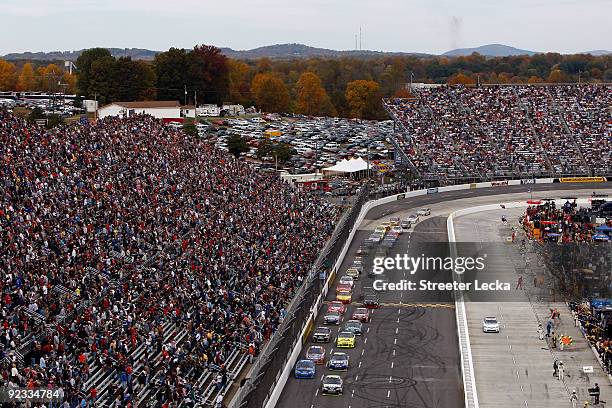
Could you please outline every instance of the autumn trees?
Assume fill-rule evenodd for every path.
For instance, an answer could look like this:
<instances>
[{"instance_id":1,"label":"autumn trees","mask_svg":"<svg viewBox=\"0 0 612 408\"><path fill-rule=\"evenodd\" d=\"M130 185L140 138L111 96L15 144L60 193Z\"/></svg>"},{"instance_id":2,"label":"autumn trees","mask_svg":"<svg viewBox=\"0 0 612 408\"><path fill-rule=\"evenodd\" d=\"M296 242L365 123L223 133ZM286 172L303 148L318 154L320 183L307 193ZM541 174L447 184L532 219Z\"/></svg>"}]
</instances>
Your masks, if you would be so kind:
<instances>
[{"instance_id":1,"label":"autumn trees","mask_svg":"<svg viewBox=\"0 0 612 408\"><path fill-rule=\"evenodd\" d=\"M289 92L283 81L275 74L266 72L257 74L254 78L251 85L251 95L257 106L260 109L267 112L288 112L289 104Z\"/></svg>"},{"instance_id":2,"label":"autumn trees","mask_svg":"<svg viewBox=\"0 0 612 408\"><path fill-rule=\"evenodd\" d=\"M476 54L460 57L381 56L370 58L334 58L233 60L226 58L218 48L201 44L190 50L173 48L158 54L153 61L133 61L128 58L114 58L107 49L96 48L84 51L76 62L77 68L76 75L71 76L66 73L61 63L51 64L0 61L0 90L29 90L77 92L88 99L96 95L101 103L120 100L158 99L194 103L197 95L197 103L220 103L229 101L271 112L293 112L308 115L335 115L347 117L383 118L379 98L406 95L405 86L410 81L427 83L472 85L478 81L482 84L561 82L591 82L612 82L612 56L544 54L489 58Z\"/></svg>"},{"instance_id":3,"label":"autumn trees","mask_svg":"<svg viewBox=\"0 0 612 408\"><path fill-rule=\"evenodd\" d=\"M19 70L15 64L0 59L0 91L35 91L58 92L65 92L72 93L76 91L76 79L74 75L71 75L55 64L42 65L35 69L32 63L25 63Z\"/></svg>"},{"instance_id":4,"label":"autumn trees","mask_svg":"<svg viewBox=\"0 0 612 408\"><path fill-rule=\"evenodd\" d=\"M296 102L295 111L304 115L323 116L335 116L335 110L326 91L323 87L320 78L315 74L311 72L305 72L300 77L296 85Z\"/></svg>"},{"instance_id":5,"label":"autumn trees","mask_svg":"<svg viewBox=\"0 0 612 408\"><path fill-rule=\"evenodd\" d=\"M369 80L357 80L348 83L346 90L346 98L347 102L350 107L350 111L351 117L370 119L377 119L381 118L381 100L382 96L380 92L380 87L377 82Z\"/></svg>"}]
</instances>

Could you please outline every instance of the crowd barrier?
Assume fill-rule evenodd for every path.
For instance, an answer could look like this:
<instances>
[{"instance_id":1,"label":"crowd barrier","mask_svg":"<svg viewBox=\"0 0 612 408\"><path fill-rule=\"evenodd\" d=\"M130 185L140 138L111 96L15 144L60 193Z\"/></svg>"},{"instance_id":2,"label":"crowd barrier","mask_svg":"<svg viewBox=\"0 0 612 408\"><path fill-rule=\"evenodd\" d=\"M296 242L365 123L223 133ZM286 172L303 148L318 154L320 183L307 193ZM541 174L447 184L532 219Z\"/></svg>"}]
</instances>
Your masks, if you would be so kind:
<instances>
[{"instance_id":1,"label":"crowd barrier","mask_svg":"<svg viewBox=\"0 0 612 408\"><path fill-rule=\"evenodd\" d=\"M359 206L359 213L355 217L347 231L346 224L342 235L346 234L344 243L334 263L328 267L329 273L316 299L312 303L312 307L308 316L304 321L302 328L296 336L293 348L287 358L283 359L284 365L276 374L274 385L263 404L259 405L243 404L238 404L235 397L229 408L251 407L256 408L274 408L299 356L308 333L319 312L319 308L326 296L327 292L342 264L358 227L363 221L369 211L379 206L403 199L434 194L463 190L522 185L560 183L560 179L548 178L529 179L495 181L463 184L409 191L388 196L380 199L368 201ZM606 182L606 178L595 180L590 177L576 177L571 180L561 182ZM471 372L462 366L462 373L464 380L464 390L466 387L465 383L467 374L467 381L471 381L475 391L475 383ZM471 365L471 356L467 355L466 359ZM473 404L469 405L476 408L479 406ZM498 203L492 207L499 208ZM460 348L465 345L460 344Z\"/></svg>"}]
</instances>

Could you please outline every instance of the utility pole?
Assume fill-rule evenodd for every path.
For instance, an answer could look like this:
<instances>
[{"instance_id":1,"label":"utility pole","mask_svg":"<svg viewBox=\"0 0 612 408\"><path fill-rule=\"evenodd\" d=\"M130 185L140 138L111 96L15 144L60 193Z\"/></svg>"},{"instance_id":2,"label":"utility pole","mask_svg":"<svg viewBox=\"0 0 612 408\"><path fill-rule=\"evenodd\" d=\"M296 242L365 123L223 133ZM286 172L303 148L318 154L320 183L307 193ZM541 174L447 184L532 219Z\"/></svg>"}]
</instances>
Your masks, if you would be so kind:
<instances>
[{"instance_id":1,"label":"utility pole","mask_svg":"<svg viewBox=\"0 0 612 408\"><path fill-rule=\"evenodd\" d=\"M413 78L414 74L413 71L411 71L410 78L410 86L409 90L412 95L413 80Z\"/></svg>"},{"instance_id":2,"label":"utility pole","mask_svg":"<svg viewBox=\"0 0 612 408\"><path fill-rule=\"evenodd\" d=\"M197 90L194 90L194 121L197 122Z\"/></svg>"}]
</instances>

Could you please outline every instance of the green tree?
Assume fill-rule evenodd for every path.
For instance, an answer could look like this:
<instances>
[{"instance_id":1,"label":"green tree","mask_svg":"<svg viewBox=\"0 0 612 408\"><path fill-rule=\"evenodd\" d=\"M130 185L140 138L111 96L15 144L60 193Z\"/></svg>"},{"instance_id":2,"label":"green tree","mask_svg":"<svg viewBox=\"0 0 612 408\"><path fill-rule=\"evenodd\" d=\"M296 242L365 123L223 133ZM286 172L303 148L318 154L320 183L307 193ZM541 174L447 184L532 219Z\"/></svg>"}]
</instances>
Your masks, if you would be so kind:
<instances>
[{"instance_id":1,"label":"green tree","mask_svg":"<svg viewBox=\"0 0 612 408\"><path fill-rule=\"evenodd\" d=\"M183 124L183 131L187 134L191 136L198 136L198 131L196 126L193 123Z\"/></svg>"},{"instance_id":2,"label":"green tree","mask_svg":"<svg viewBox=\"0 0 612 408\"><path fill-rule=\"evenodd\" d=\"M109 103L113 101L118 101L119 89L120 84L118 80L116 60L112 57L105 57L97 60L93 62L90 68L89 79L89 91L92 96L97 95L97 99L101 105Z\"/></svg>"},{"instance_id":3,"label":"green tree","mask_svg":"<svg viewBox=\"0 0 612 408\"><path fill-rule=\"evenodd\" d=\"M277 144L274 152L276 155L276 157L280 163L285 163L289 161L295 153L295 149L289 144L285 143L281 143Z\"/></svg>"},{"instance_id":4,"label":"green tree","mask_svg":"<svg viewBox=\"0 0 612 408\"><path fill-rule=\"evenodd\" d=\"M192 82L188 68L191 64L192 54L184 49L170 48L168 51L157 54L154 59L153 66L156 74L158 98L162 100L176 100L183 103L185 98L184 91L184 86L188 85L192 89Z\"/></svg>"},{"instance_id":5,"label":"green tree","mask_svg":"<svg viewBox=\"0 0 612 408\"><path fill-rule=\"evenodd\" d=\"M239 135L232 135L228 140L227 144L229 152L238 158L241 154L248 151L249 149L248 145L244 138Z\"/></svg>"},{"instance_id":6,"label":"green tree","mask_svg":"<svg viewBox=\"0 0 612 408\"><path fill-rule=\"evenodd\" d=\"M106 58L112 58L111 54L107 49L101 48L94 48L83 51L77 59L76 64L78 69L77 74L77 87L80 94L88 98L94 96L91 88L91 66L98 60Z\"/></svg>"}]
</instances>

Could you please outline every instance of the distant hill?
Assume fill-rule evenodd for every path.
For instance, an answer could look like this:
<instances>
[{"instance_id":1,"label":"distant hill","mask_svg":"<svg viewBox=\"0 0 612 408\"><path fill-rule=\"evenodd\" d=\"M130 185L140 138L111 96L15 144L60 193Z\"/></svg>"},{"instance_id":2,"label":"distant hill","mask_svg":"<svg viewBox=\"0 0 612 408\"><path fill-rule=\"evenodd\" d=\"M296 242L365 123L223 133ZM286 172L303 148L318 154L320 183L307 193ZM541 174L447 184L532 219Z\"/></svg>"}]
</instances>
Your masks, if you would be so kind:
<instances>
[{"instance_id":1,"label":"distant hill","mask_svg":"<svg viewBox=\"0 0 612 408\"><path fill-rule=\"evenodd\" d=\"M325 58L337 58L348 57L365 59L386 56L398 56L433 57L433 54L400 52L387 52L367 50L353 50L343 51L313 47L302 44L276 44L248 50L235 50L231 48L221 48L223 54L231 58L244 60L261 58L265 57L273 59L294 59L320 57ZM476 52L484 56L493 57L520 55L533 55L537 53L500 44L491 44L473 48L464 48L452 50L441 55L446 56L466 56ZM10 53L0 58L7 60L56 61L62 61L66 60L75 61L84 50L75 51L28 52L20 53ZM135 60L152 60L159 51L135 48L108 48L112 55L116 57L130 57ZM612 52L604 50L594 50L583 53L595 56L608 55Z\"/></svg>"},{"instance_id":2,"label":"distant hill","mask_svg":"<svg viewBox=\"0 0 612 408\"><path fill-rule=\"evenodd\" d=\"M590 51L587 51L582 54L590 54L594 56L598 56L611 55L612 53L612 51L602 50L594 50Z\"/></svg>"},{"instance_id":3,"label":"distant hill","mask_svg":"<svg viewBox=\"0 0 612 408\"><path fill-rule=\"evenodd\" d=\"M1 57L6 60L21 60L44 61L62 60L75 61L84 50L79 50L75 51L65 51L35 52L11 53ZM146 49L130 48L108 48L112 55L116 57L124 57L128 56L136 60L152 60L159 51L154 51Z\"/></svg>"},{"instance_id":4,"label":"distant hill","mask_svg":"<svg viewBox=\"0 0 612 408\"><path fill-rule=\"evenodd\" d=\"M257 59L265 57L273 59L292 59L318 57L333 58L347 57L364 58L369 58L383 56L410 56L425 57L433 55L420 53L386 52L363 50L340 51L328 49L311 47L301 44L278 44L247 50L236 50L229 48L221 48L222 52L227 56L234 59ZM65 60L75 61L84 50L72 51L33 52L15 53L11 53L1 57L6 60L27 60L42 61ZM116 57L123 57L128 56L133 59L142 60L152 60L159 51L155 51L146 49L130 48L108 48L112 55Z\"/></svg>"},{"instance_id":5,"label":"distant hill","mask_svg":"<svg viewBox=\"0 0 612 408\"><path fill-rule=\"evenodd\" d=\"M222 52L228 57L236 59L256 59L265 57L275 59L290 59L320 57L334 58L347 57L366 58L384 56L411 56L424 57L431 56L433 54L397 52L388 52L365 50L355 50L341 51L329 49L312 47L302 44L277 44L275 45L265 46L249 50L234 50L230 48L222 48Z\"/></svg>"},{"instance_id":6,"label":"distant hill","mask_svg":"<svg viewBox=\"0 0 612 408\"><path fill-rule=\"evenodd\" d=\"M451 50L444 53L443 56L468 56L475 52L483 56L496 57L500 57L522 55L535 55L537 52L520 49L505 45L499 44L490 44L478 47L470 48L463 48Z\"/></svg>"}]
</instances>

